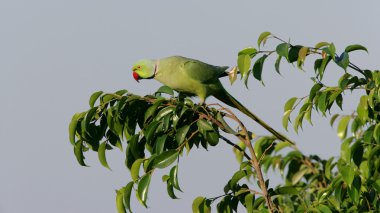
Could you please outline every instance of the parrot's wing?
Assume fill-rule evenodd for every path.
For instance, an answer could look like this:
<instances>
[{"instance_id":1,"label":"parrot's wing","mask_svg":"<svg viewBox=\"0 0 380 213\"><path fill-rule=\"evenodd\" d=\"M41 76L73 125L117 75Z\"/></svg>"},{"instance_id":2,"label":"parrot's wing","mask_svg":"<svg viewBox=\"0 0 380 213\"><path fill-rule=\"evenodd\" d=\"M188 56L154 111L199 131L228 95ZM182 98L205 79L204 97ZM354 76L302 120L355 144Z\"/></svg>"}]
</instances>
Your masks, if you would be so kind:
<instances>
[{"instance_id":1,"label":"parrot's wing","mask_svg":"<svg viewBox=\"0 0 380 213\"><path fill-rule=\"evenodd\" d=\"M229 67L225 66L223 67L211 65L197 60L191 59L189 59L184 62L183 67L183 71L186 72L189 77L193 79L198 80L202 82L206 82L211 81L217 79L223 75Z\"/></svg>"}]
</instances>

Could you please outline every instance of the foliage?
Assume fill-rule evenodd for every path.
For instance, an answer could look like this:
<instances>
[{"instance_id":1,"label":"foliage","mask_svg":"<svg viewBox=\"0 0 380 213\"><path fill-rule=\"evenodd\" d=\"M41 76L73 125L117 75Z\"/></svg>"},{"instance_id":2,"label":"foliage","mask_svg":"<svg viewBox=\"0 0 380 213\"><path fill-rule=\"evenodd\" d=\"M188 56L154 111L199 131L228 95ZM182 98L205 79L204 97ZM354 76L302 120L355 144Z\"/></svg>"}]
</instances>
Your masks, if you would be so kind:
<instances>
[{"instance_id":1,"label":"foliage","mask_svg":"<svg viewBox=\"0 0 380 213\"><path fill-rule=\"evenodd\" d=\"M234 83L238 70L246 86L250 75L261 82L264 63L268 57L275 55L276 59L274 66L276 72L280 73L280 62L296 64L297 68L303 70L306 59L314 58L314 70L313 85L305 97L292 97L284 104L283 127L287 130L290 121L295 132L302 128L304 119L312 125L311 112L318 112L323 116L329 116L334 103L341 109L347 91L359 90L363 92L355 112L348 114L338 114L331 116L331 125L337 123L337 134L342 141L340 156L323 159L315 155L306 156L296 146L286 142L277 141L273 136L255 137L231 111L218 105L203 105L195 104L187 96L177 95L170 88L163 86L154 95L138 96L124 90L112 93L95 92L89 99L90 110L75 114L69 126L70 140L74 148L74 153L80 165L86 166L83 153L90 150L98 152L99 161L104 167L109 168L106 158L106 151L116 148L126 152L125 163L131 174L131 181L115 193L118 212L131 212L130 201L133 191L142 205L147 206L147 200L152 174L157 169L171 168L161 179L167 186L168 197L176 199L176 193L181 192L178 177L179 163L178 158L196 148L207 149L211 146L216 146L221 140L234 147L234 152L240 164L240 169L234 173L224 187L225 194L211 198L200 196L194 199L192 206L193 212L211 212L211 204L215 203L218 212L236 212L239 204L249 212L376 212L380 207L380 72L376 70L362 70L350 61L350 53L357 50L368 51L365 47L356 44L347 46L343 52L338 52L333 43L321 42L312 47L291 44L268 32L260 34L257 44L259 48L249 47L239 52L237 61L238 69L232 69L230 81ZM343 74L335 86L328 86L323 83L326 67L334 62ZM269 189L269 180L264 180L260 171L267 172L270 168L282 174L285 183ZM269 38L280 42L273 50L260 50ZM251 181L247 184L246 179L258 181Z\"/></svg>"}]
</instances>

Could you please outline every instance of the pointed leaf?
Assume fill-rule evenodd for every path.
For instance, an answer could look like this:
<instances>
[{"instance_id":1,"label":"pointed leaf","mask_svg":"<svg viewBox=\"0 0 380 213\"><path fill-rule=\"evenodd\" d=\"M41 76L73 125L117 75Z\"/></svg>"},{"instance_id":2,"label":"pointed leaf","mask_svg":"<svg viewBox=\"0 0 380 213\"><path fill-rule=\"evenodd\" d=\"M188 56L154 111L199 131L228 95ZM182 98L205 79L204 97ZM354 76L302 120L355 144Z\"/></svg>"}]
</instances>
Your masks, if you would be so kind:
<instances>
[{"instance_id":1,"label":"pointed leaf","mask_svg":"<svg viewBox=\"0 0 380 213\"><path fill-rule=\"evenodd\" d=\"M380 141L380 123L379 123L377 124L376 125L374 129L373 136L373 137L377 143L378 142Z\"/></svg>"},{"instance_id":2,"label":"pointed leaf","mask_svg":"<svg viewBox=\"0 0 380 213\"><path fill-rule=\"evenodd\" d=\"M338 131L338 136L340 139L344 139L346 137L347 129L348 124L351 119L351 117L349 116L343 116L340 121L338 125L337 133Z\"/></svg>"},{"instance_id":3,"label":"pointed leaf","mask_svg":"<svg viewBox=\"0 0 380 213\"><path fill-rule=\"evenodd\" d=\"M167 181L167 192L169 196L173 199L177 199L179 198L175 195L174 191L174 188L170 181Z\"/></svg>"},{"instance_id":4,"label":"pointed leaf","mask_svg":"<svg viewBox=\"0 0 380 213\"><path fill-rule=\"evenodd\" d=\"M106 168L110 170L111 170L107 162L106 158L106 154L105 153L107 144L108 143L105 142L101 143L98 149L98 157L101 164Z\"/></svg>"},{"instance_id":5,"label":"pointed leaf","mask_svg":"<svg viewBox=\"0 0 380 213\"><path fill-rule=\"evenodd\" d=\"M147 207L146 202L148 196L148 192L151 179L151 173L150 175L149 173L144 176L143 176L138 184L137 192L142 204L146 207Z\"/></svg>"},{"instance_id":6,"label":"pointed leaf","mask_svg":"<svg viewBox=\"0 0 380 213\"><path fill-rule=\"evenodd\" d=\"M282 119L282 124L285 130L288 131L288 128L289 118L292 111L290 110L289 110L285 112Z\"/></svg>"},{"instance_id":7,"label":"pointed leaf","mask_svg":"<svg viewBox=\"0 0 380 213\"><path fill-rule=\"evenodd\" d=\"M333 127L335 121L339 116L339 114L335 114L331 117L330 122L330 126Z\"/></svg>"},{"instance_id":8,"label":"pointed leaf","mask_svg":"<svg viewBox=\"0 0 380 213\"><path fill-rule=\"evenodd\" d=\"M299 192L296 187L290 186L283 186L285 187L280 187L275 190L276 194L282 195L281 194L293 195L297 195Z\"/></svg>"},{"instance_id":9,"label":"pointed leaf","mask_svg":"<svg viewBox=\"0 0 380 213\"><path fill-rule=\"evenodd\" d=\"M176 140L178 145L182 144L185 141L186 137L187 134L190 128L190 125L186 125L177 130L176 135Z\"/></svg>"},{"instance_id":10,"label":"pointed leaf","mask_svg":"<svg viewBox=\"0 0 380 213\"><path fill-rule=\"evenodd\" d=\"M158 93L164 93L168 94L172 96L174 95L173 89L167 86L162 86L155 92Z\"/></svg>"},{"instance_id":11,"label":"pointed leaf","mask_svg":"<svg viewBox=\"0 0 380 213\"><path fill-rule=\"evenodd\" d=\"M322 47L327 46L331 43L325 42L320 42L316 44L315 47L317 49L321 48Z\"/></svg>"},{"instance_id":12,"label":"pointed leaf","mask_svg":"<svg viewBox=\"0 0 380 213\"><path fill-rule=\"evenodd\" d=\"M131 194L134 183L132 180L131 182L130 182L125 186L123 198L125 207L129 212L132 212L131 208L130 203Z\"/></svg>"},{"instance_id":13,"label":"pointed leaf","mask_svg":"<svg viewBox=\"0 0 380 213\"><path fill-rule=\"evenodd\" d=\"M172 167L170 171L170 181L173 187L180 191L183 191L180 188L178 180L178 165L177 165L173 167Z\"/></svg>"},{"instance_id":14,"label":"pointed leaf","mask_svg":"<svg viewBox=\"0 0 380 213\"><path fill-rule=\"evenodd\" d=\"M120 213L126 213L125 206L124 207L123 197L125 188L124 187L119 190L116 190L116 202L117 212Z\"/></svg>"},{"instance_id":15,"label":"pointed leaf","mask_svg":"<svg viewBox=\"0 0 380 213\"><path fill-rule=\"evenodd\" d=\"M160 154L154 159L153 163L153 167L158 168L165 168L174 162L177 158L179 154L178 151L174 150L169 150Z\"/></svg>"},{"instance_id":16,"label":"pointed leaf","mask_svg":"<svg viewBox=\"0 0 380 213\"><path fill-rule=\"evenodd\" d=\"M368 52L367 48L363 46L358 44L353 44L355 45L350 45L345 48L345 52L347 52L347 53L352 51L361 50L366 51L368 54Z\"/></svg>"},{"instance_id":17,"label":"pointed leaf","mask_svg":"<svg viewBox=\"0 0 380 213\"><path fill-rule=\"evenodd\" d=\"M244 49L240 51L239 50L238 56L243 55L249 55L251 59L252 58L257 54L257 50L256 49L252 47L249 47Z\"/></svg>"},{"instance_id":18,"label":"pointed leaf","mask_svg":"<svg viewBox=\"0 0 380 213\"><path fill-rule=\"evenodd\" d=\"M167 140L167 135L163 135L159 136L156 140L156 141L154 145L154 153L157 154L161 154L163 151L165 146L166 138Z\"/></svg>"},{"instance_id":19,"label":"pointed leaf","mask_svg":"<svg viewBox=\"0 0 380 213\"><path fill-rule=\"evenodd\" d=\"M245 76L247 73L250 67L251 63L251 59L249 55L247 54L243 54L238 56L238 60L237 62L239 70L240 71L242 76Z\"/></svg>"},{"instance_id":20,"label":"pointed leaf","mask_svg":"<svg viewBox=\"0 0 380 213\"><path fill-rule=\"evenodd\" d=\"M83 142L80 140L78 140L75 144L74 149L74 153L78 162L81 166L87 166L84 161L83 148Z\"/></svg>"},{"instance_id":21,"label":"pointed leaf","mask_svg":"<svg viewBox=\"0 0 380 213\"><path fill-rule=\"evenodd\" d=\"M143 164L144 159L137 159L132 165L130 172L131 174L132 180L136 182L137 181L139 177L139 173L142 162Z\"/></svg>"},{"instance_id":22,"label":"pointed leaf","mask_svg":"<svg viewBox=\"0 0 380 213\"><path fill-rule=\"evenodd\" d=\"M196 197L198 198L195 198L192 204L192 212L195 213L203 213L203 204L205 200L205 198L200 196Z\"/></svg>"},{"instance_id":23,"label":"pointed leaf","mask_svg":"<svg viewBox=\"0 0 380 213\"><path fill-rule=\"evenodd\" d=\"M256 61L252 69L253 75L257 80L262 81L262 73L264 62L267 57L267 55L264 55Z\"/></svg>"},{"instance_id":24,"label":"pointed leaf","mask_svg":"<svg viewBox=\"0 0 380 213\"><path fill-rule=\"evenodd\" d=\"M245 199L245 206L247 210L248 213L253 213L253 206L255 197L254 194L250 193L246 195L244 199Z\"/></svg>"},{"instance_id":25,"label":"pointed leaf","mask_svg":"<svg viewBox=\"0 0 380 213\"><path fill-rule=\"evenodd\" d=\"M302 64L303 66L306 57L309 50L309 48L307 47L302 47L299 52L298 54L297 65L299 69L302 69Z\"/></svg>"},{"instance_id":26,"label":"pointed leaf","mask_svg":"<svg viewBox=\"0 0 380 213\"><path fill-rule=\"evenodd\" d=\"M270 37L271 33L269 32L264 32L262 33L261 33L258 39L257 43L259 48L260 48L261 43L263 43L263 47L269 35Z\"/></svg>"},{"instance_id":27,"label":"pointed leaf","mask_svg":"<svg viewBox=\"0 0 380 213\"><path fill-rule=\"evenodd\" d=\"M84 118L82 117L86 114L84 113L76 113L72 118L72 119L69 125L69 139L71 144L74 145L75 145L75 138L76 130L79 119Z\"/></svg>"},{"instance_id":28,"label":"pointed leaf","mask_svg":"<svg viewBox=\"0 0 380 213\"><path fill-rule=\"evenodd\" d=\"M278 74L280 74L280 65L282 57L283 56L278 55L278 56L275 63L275 69Z\"/></svg>"},{"instance_id":29,"label":"pointed leaf","mask_svg":"<svg viewBox=\"0 0 380 213\"><path fill-rule=\"evenodd\" d=\"M90 98L89 101L89 105L92 109L93 108L96 101L103 92L104 91L100 91L93 93Z\"/></svg>"},{"instance_id":30,"label":"pointed leaf","mask_svg":"<svg viewBox=\"0 0 380 213\"><path fill-rule=\"evenodd\" d=\"M293 97L289 99L288 100L285 104L284 107L284 112L286 112L290 110L293 110L293 107L298 98L297 97Z\"/></svg>"},{"instance_id":31,"label":"pointed leaf","mask_svg":"<svg viewBox=\"0 0 380 213\"><path fill-rule=\"evenodd\" d=\"M288 59L289 49L289 43L282 43L280 44L276 47L276 51L278 55L286 58L287 59Z\"/></svg>"},{"instance_id":32,"label":"pointed leaf","mask_svg":"<svg viewBox=\"0 0 380 213\"><path fill-rule=\"evenodd\" d=\"M317 83L311 88L309 96L309 101L312 102L315 96L323 86L322 84L318 83Z\"/></svg>"},{"instance_id":33,"label":"pointed leaf","mask_svg":"<svg viewBox=\"0 0 380 213\"><path fill-rule=\"evenodd\" d=\"M352 182L354 179L355 171L349 166L338 166L339 171L341 174L343 178L343 179L348 186L351 186Z\"/></svg>"}]
</instances>

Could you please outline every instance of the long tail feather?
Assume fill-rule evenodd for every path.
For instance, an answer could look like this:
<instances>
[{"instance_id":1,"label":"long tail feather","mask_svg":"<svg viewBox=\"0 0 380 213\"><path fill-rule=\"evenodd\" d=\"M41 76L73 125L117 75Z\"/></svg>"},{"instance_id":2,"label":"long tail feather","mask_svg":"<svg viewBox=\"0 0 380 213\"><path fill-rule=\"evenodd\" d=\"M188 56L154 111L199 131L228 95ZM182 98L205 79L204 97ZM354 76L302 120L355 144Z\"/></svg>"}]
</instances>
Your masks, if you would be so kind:
<instances>
[{"instance_id":1,"label":"long tail feather","mask_svg":"<svg viewBox=\"0 0 380 213\"><path fill-rule=\"evenodd\" d=\"M251 112L231 95L225 90L224 91L214 95L214 97L218 99L226 104L239 110L243 113L245 114L252 119L271 133L278 139L282 141L286 141L292 144L295 144L285 136L275 130L267 124L257 116Z\"/></svg>"}]
</instances>

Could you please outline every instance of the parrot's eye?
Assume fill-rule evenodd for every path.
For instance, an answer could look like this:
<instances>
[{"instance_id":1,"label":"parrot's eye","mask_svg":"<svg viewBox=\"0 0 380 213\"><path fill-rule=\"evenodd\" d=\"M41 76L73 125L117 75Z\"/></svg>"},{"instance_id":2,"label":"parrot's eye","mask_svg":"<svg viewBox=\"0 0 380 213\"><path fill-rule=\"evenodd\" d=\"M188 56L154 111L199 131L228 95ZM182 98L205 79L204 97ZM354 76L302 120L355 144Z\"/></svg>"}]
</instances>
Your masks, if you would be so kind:
<instances>
[{"instance_id":1,"label":"parrot's eye","mask_svg":"<svg viewBox=\"0 0 380 213\"><path fill-rule=\"evenodd\" d=\"M138 64L137 69L141 69L141 66L139 65Z\"/></svg>"}]
</instances>

